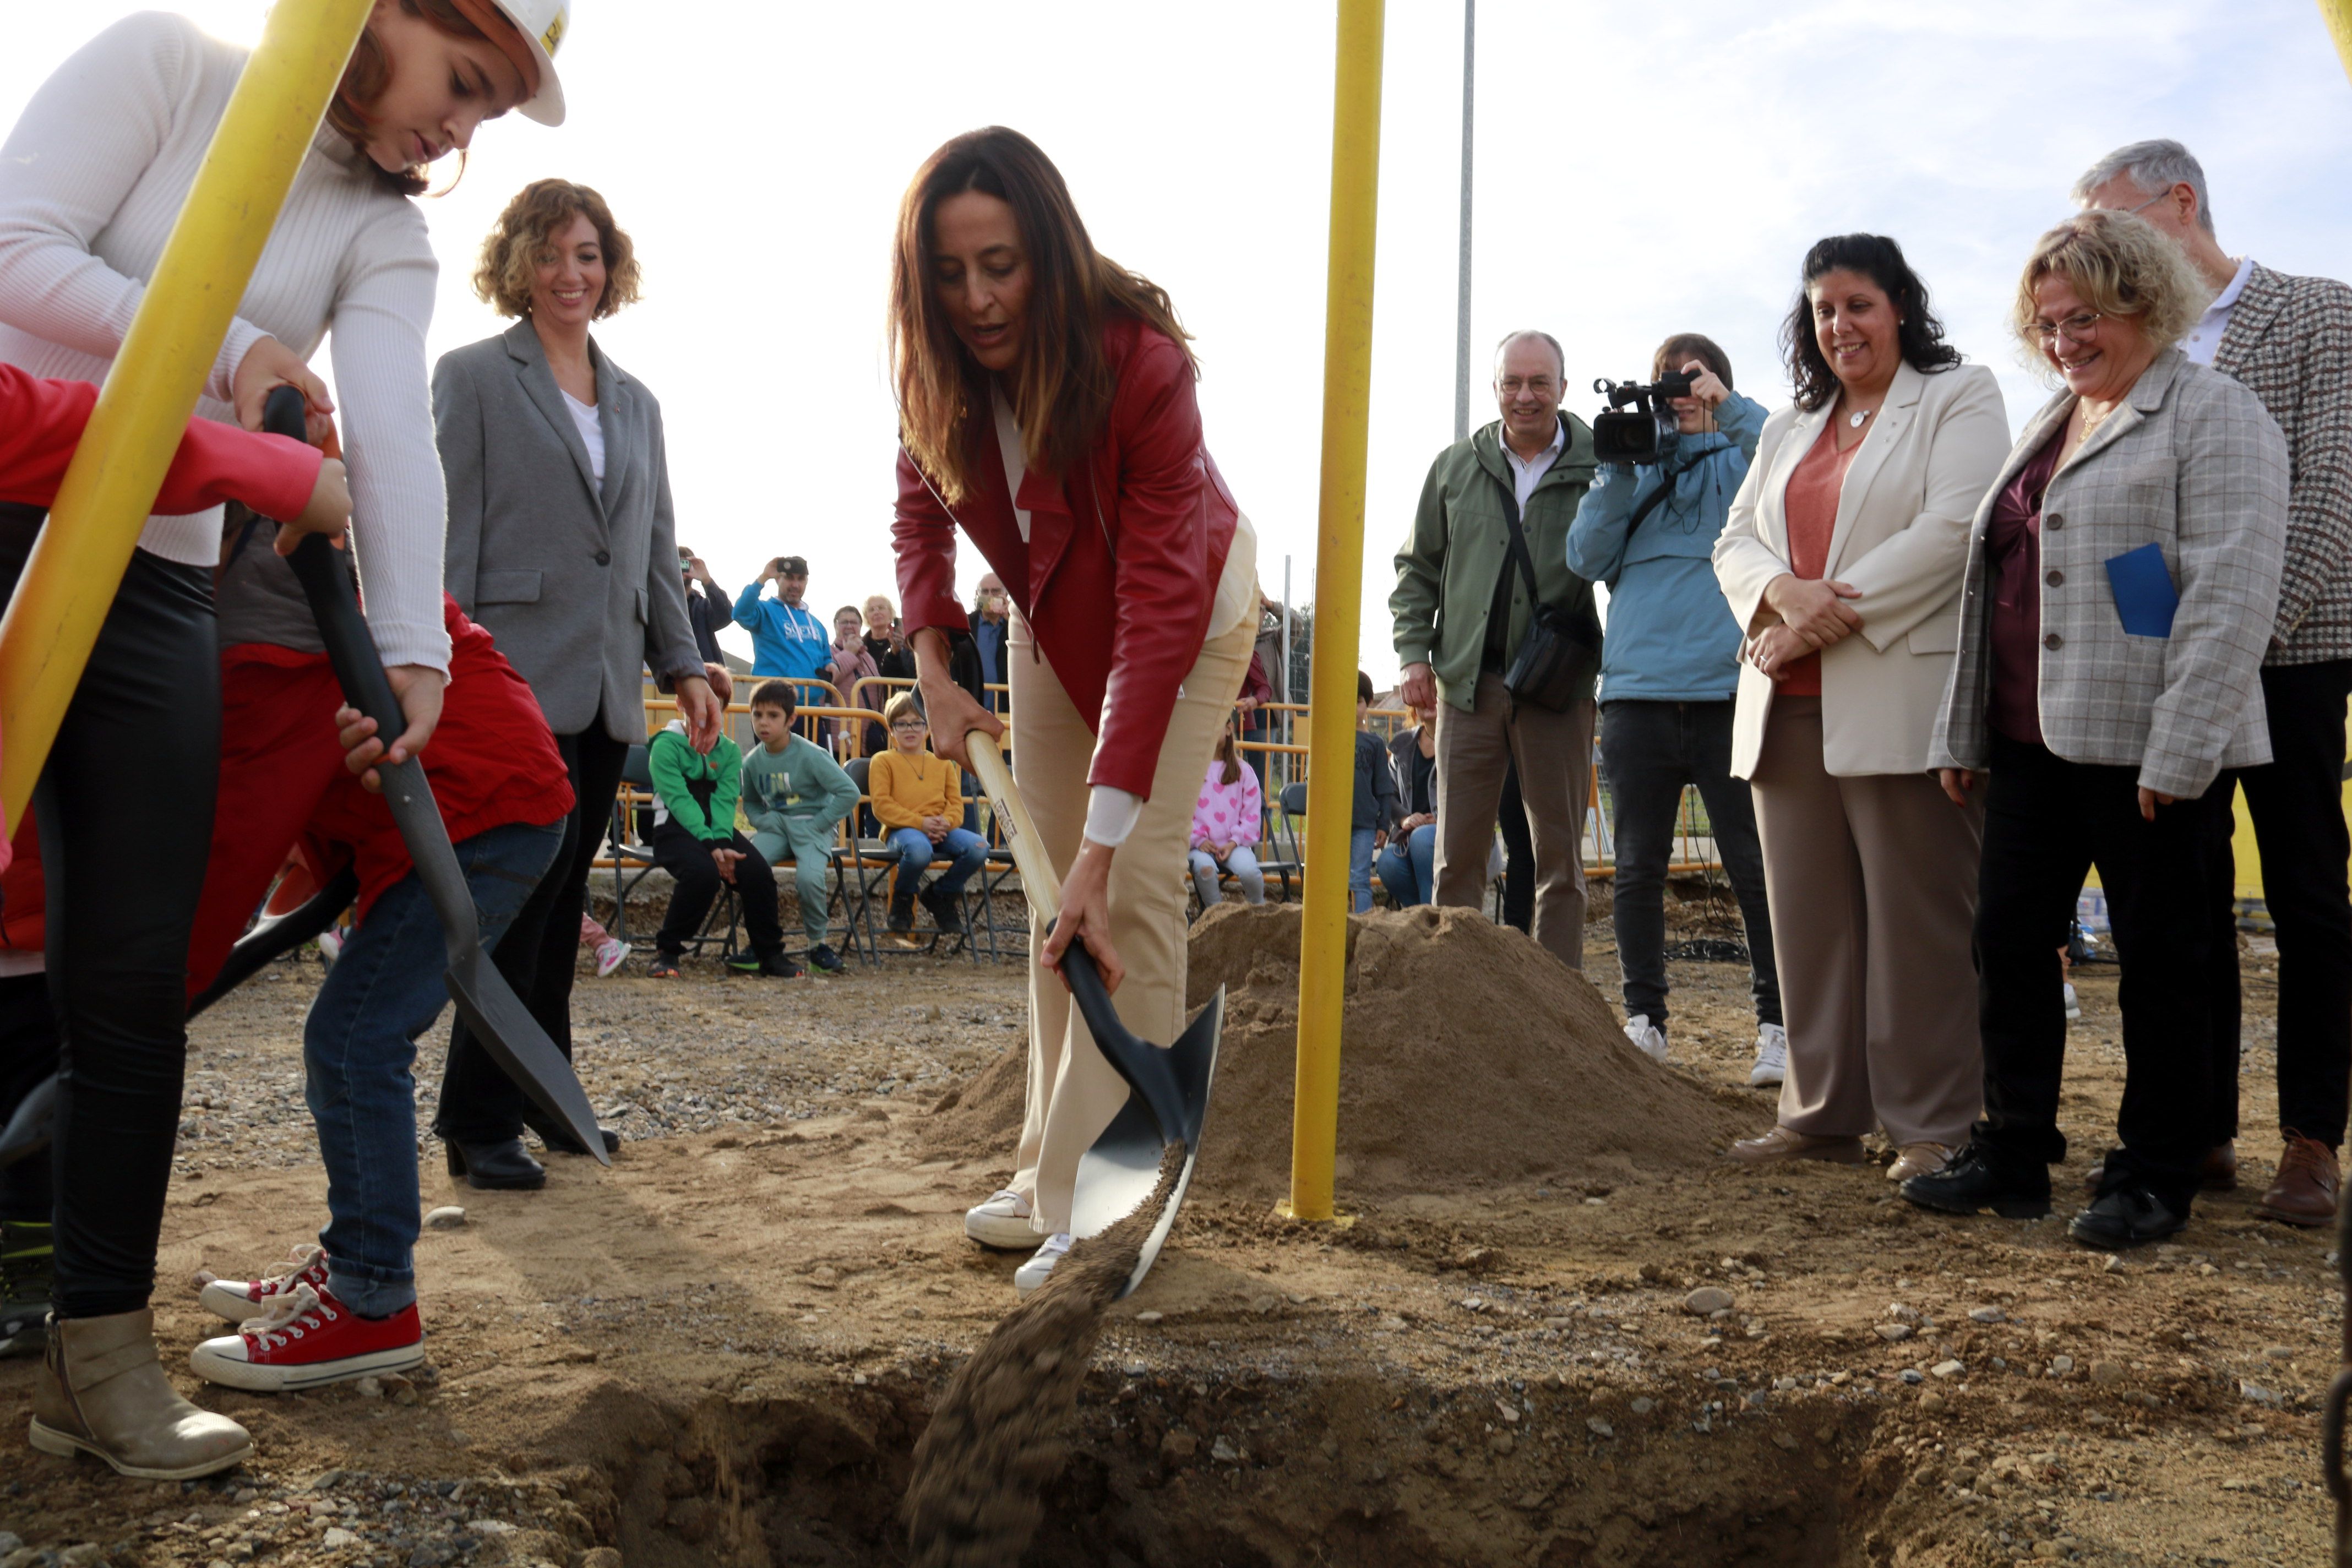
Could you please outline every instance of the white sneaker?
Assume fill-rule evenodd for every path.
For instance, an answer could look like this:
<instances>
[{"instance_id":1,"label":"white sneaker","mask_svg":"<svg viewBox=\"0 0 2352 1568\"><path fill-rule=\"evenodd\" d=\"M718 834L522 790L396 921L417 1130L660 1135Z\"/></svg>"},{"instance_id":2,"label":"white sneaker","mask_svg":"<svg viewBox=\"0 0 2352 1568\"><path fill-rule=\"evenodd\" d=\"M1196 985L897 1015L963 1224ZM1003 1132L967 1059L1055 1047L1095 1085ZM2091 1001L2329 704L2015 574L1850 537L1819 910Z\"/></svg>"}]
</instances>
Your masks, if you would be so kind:
<instances>
[{"instance_id":1,"label":"white sneaker","mask_svg":"<svg viewBox=\"0 0 2352 1568\"><path fill-rule=\"evenodd\" d=\"M1035 1245L1037 1233L1030 1224L1033 1209L1030 1198L1011 1189L1000 1190L984 1202L966 1212L965 1226L968 1237L985 1247L1002 1250L1024 1250Z\"/></svg>"},{"instance_id":2,"label":"white sneaker","mask_svg":"<svg viewBox=\"0 0 2352 1568\"><path fill-rule=\"evenodd\" d=\"M2081 1007L2075 989L2070 982L2063 984L2063 1009L2065 1018L2071 1022L2079 1019L2081 1016Z\"/></svg>"},{"instance_id":3,"label":"white sneaker","mask_svg":"<svg viewBox=\"0 0 2352 1568\"><path fill-rule=\"evenodd\" d=\"M1045 1283L1055 1268L1074 1244L1070 1233L1056 1233L1047 1238L1032 1258L1016 1271L1014 1279L1017 1294L1024 1296L1033 1292Z\"/></svg>"},{"instance_id":4,"label":"white sneaker","mask_svg":"<svg viewBox=\"0 0 2352 1568\"><path fill-rule=\"evenodd\" d=\"M630 945L609 936L595 947L596 973L599 978L608 977L625 962L632 951Z\"/></svg>"},{"instance_id":5,"label":"white sneaker","mask_svg":"<svg viewBox=\"0 0 2352 1568\"><path fill-rule=\"evenodd\" d=\"M1755 1059L1748 1079L1750 1087L1769 1087L1780 1085L1785 1081L1787 1060L1787 1036L1783 1025L1763 1024L1759 1027L1755 1046Z\"/></svg>"},{"instance_id":6,"label":"white sneaker","mask_svg":"<svg viewBox=\"0 0 2352 1568\"><path fill-rule=\"evenodd\" d=\"M273 1299L307 1284L320 1290L326 1289L328 1261L322 1248L315 1244L300 1244L292 1248L288 1258L266 1269L257 1279L212 1279L200 1291L200 1303L207 1310L230 1321L240 1322L268 1310Z\"/></svg>"},{"instance_id":7,"label":"white sneaker","mask_svg":"<svg viewBox=\"0 0 2352 1568\"><path fill-rule=\"evenodd\" d=\"M1668 1047L1664 1032L1652 1025L1646 1015L1633 1015L1622 1026L1625 1036L1637 1050L1654 1062L1664 1066L1668 1058Z\"/></svg>"},{"instance_id":8,"label":"white sneaker","mask_svg":"<svg viewBox=\"0 0 2352 1568\"><path fill-rule=\"evenodd\" d=\"M316 938L323 966L331 969L339 957L344 936L340 928L330 928Z\"/></svg>"}]
</instances>

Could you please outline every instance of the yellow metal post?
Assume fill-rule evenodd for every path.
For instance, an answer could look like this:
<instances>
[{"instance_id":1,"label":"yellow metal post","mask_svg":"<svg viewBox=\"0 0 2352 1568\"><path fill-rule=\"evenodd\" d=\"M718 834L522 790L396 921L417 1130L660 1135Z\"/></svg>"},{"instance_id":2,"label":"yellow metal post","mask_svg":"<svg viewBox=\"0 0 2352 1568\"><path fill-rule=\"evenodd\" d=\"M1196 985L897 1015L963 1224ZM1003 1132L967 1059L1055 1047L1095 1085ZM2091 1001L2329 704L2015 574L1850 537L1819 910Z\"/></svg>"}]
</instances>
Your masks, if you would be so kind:
<instances>
[{"instance_id":1,"label":"yellow metal post","mask_svg":"<svg viewBox=\"0 0 2352 1568\"><path fill-rule=\"evenodd\" d=\"M2352 73L2352 0L2318 0L2319 6L2347 73Z\"/></svg>"},{"instance_id":2,"label":"yellow metal post","mask_svg":"<svg viewBox=\"0 0 2352 1568\"><path fill-rule=\"evenodd\" d=\"M166 471L299 166L305 157L371 8L371 0L301 0L277 5L233 94L105 384L79 447L0 625L0 799L11 828L20 820Z\"/></svg>"},{"instance_id":3,"label":"yellow metal post","mask_svg":"<svg viewBox=\"0 0 2352 1568\"><path fill-rule=\"evenodd\" d=\"M1383 0L1339 0L1331 184L1320 496L1310 698L1307 861L1303 916L1292 1181L1287 1213L1302 1221L1334 1218L1334 1179L1344 981L1357 663L1360 616L1384 15Z\"/></svg>"}]
</instances>

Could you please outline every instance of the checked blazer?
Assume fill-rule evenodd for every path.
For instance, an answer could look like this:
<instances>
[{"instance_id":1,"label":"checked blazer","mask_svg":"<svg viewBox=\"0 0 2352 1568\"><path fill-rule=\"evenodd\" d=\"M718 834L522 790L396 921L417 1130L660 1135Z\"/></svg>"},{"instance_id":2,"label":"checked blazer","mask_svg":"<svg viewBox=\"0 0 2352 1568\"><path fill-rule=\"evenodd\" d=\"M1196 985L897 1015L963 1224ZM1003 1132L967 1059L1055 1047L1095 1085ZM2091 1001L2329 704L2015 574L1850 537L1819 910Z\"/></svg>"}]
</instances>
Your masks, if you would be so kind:
<instances>
[{"instance_id":1,"label":"checked blazer","mask_svg":"<svg viewBox=\"0 0 2352 1568\"><path fill-rule=\"evenodd\" d=\"M2274 637L2265 663L2289 665L2352 658L2352 288L2332 279L2284 275L2256 264L2230 316L2229 325L2212 363L2252 390L2281 427L2288 445L2291 485L2286 558Z\"/></svg>"},{"instance_id":2,"label":"checked blazer","mask_svg":"<svg viewBox=\"0 0 2352 1568\"><path fill-rule=\"evenodd\" d=\"M2058 756L2076 763L2136 767L2139 786L2182 799L2201 796L2222 768L2265 763L2272 754L2257 675L2275 616L2287 531L2287 448L2277 426L2246 386L2168 348L2143 374L2127 396L2051 479L2042 508L2038 710L2045 744ZM1931 745L1930 766L1981 768L1987 763L1992 595L1987 582L1986 539L1999 491L2063 428L2076 398L2063 391L2031 420L1975 515L1964 581L1958 654ZM2179 600L2168 637L2130 635L2124 631L2105 563L2151 542L2160 549Z\"/></svg>"}]
</instances>

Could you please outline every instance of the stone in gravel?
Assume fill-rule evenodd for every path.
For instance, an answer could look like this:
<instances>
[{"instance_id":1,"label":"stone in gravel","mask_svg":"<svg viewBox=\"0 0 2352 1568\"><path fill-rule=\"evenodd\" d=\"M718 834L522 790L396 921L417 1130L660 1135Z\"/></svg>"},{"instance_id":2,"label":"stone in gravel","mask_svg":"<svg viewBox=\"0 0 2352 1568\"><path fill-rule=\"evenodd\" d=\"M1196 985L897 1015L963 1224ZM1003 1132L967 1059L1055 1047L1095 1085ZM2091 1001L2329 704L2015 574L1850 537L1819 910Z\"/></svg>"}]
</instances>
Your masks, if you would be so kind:
<instances>
[{"instance_id":1,"label":"stone in gravel","mask_svg":"<svg viewBox=\"0 0 2352 1568\"><path fill-rule=\"evenodd\" d=\"M57 1562L63 1568L83 1568L99 1561L102 1552L101 1547L96 1542L84 1542L67 1548L58 1555Z\"/></svg>"},{"instance_id":2,"label":"stone in gravel","mask_svg":"<svg viewBox=\"0 0 2352 1568\"><path fill-rule=\"evenodd\" d=\"M1490 1440L1489 1446L1492 1452L1498 1456L1507 1456L1515 1450L1516 1441L1514 1435L1507 1431L1496 1434Z\"/></svg>"},{"instance_id":3,"label":"stone in gravel","mask_svg":"<svg viewBox=\"0 0 2352 1568\"><path fill-rule=\"evenodd\" d=\"M2273 1391L2250 1381L2242 1381L2240 1386L2241 1397L2248 1402L2274 1406L2282 1403L2280 1395Z\"/></svg>"},{"instance_id":4,"label":"stone in gravel","mask_svg":"<svg viewBox=\"0 0 2352 1568\"><path fill-rule=\"evenodd\" d=\"M1982 1324L1994 1324L2007 1321L2002 1310L1997 1307L1987 1306L1971 1310L1968 1315L1971 1321Z\"/></svg>"},{"instance_id":5,"label":"stone in gravel","mask_svg":"<svg viewBox=\"0 0 2352 1568\"><path fill-rule=\"evenodd\" d=\"M1173 1466L1189 1461L1196 1455L1200 1443L1196 1436L1181 1429L1172 1429L1163 1436L1159 1447L1160 1457L1163 1464Z\"/></svg>"},{"instance_id":6,"label":"stone in gravel","mask_svg":"<svg viewBox=\"0 0 2352 1568\"><path fill-rule=\"evenodd\" d=\"M624 1568L623 1555L618 1550L611 1547L597 1547L589 1550L580 1560L575 1568Z\"/></svg>"},{"instance_id":7,"label":"stone in gravel","mask_svg":"<svg viewBox=\"0 0 2352 1568\"><path fill-rule=\"evenodd\" d=\"M372 1374L359 1378L354 1384L354 1391L362 1398L378 1398L383 1394L383 1382L376 1376Z\"/></svg>"},{"instance_id":8,"label":"stone in gravel","mask_svg":"<svg viewBox=\"0 0 2352 1568\"><path fill-rule=\"evenodd\" d=\"M1683 1309L1693 1315L1705 1317L1717 1311L1727 1310L1734 1305L1735 1298L1731 1292L1719 1287L1702 1287L1692 1291L1684 1299Z\"/></svg>"},{"instance_id":9,"label":"stone in gravel","mask_svg":"<svg viewBox=\"0 0 2352 1568\"><path fill-rule=\"evenodd\" d=\"M1943 1394L1932 1390L1922 1393L1917 1402L1919 1407L1924 1413L1937 1414L1948 1408L1948 1403Z\"/></svg>"},{"instance_id":10,"label":"stone in gravel","mask_svg":"<svg viewBox=\"0 0 2352 1568\"><path fill-rule=\"evenodd\" d=\"M1922 1314L1915 1308L1901 1302L1889 1304L1885 1315L1892 1321L1917 1324L1921 1320Z\"/></svg>"},{"instance_id":11,"label":"stone in gravel","mask_svg":"<svg viewBox=\"0 0 2352 1568\"><path fill-rule=\"evenodd\" d=\"M465 1226L467 1222L467 1212L463 1206L451 1205L436 1207L425 1215L424 1222L427 1227L436 1229L454 1229Z\"/></svg>"},{"instance_id":12,"label":"stone in gravel","mask_svg":"<svg viewBox=\"0 0 2352 1568\"><path fill-rule=\"evenodd\" d=\"M1630 1402L1629 1408L1633 1414L1638 1415L1646 1415L1655 1408L1655 1401L1646 1396L1637 1396Z\"/></svg>"},{"instance_id":13,"label":"stone in gravel","mask_svg":"<svg viewBox=\"0 0 2352 1568\"><path fill-rule=\"evenodd\" d=\"M2105 1257L2101 1266L2103 1271L2108 1273L2120 1273L2126 1271L2126 1265L2119 1255L2110 1254Z\"/></svg>"},{"instance_id":14,"label":"stone in gravel","mask_svg":"<svg viewBox=\"0 0 2352 1568\"><path fill-rule=\"evenodd\" d=\"M1600 1417L1595 1416L1587 1418L1586 1425L1591 1435L1606 1439L1614 1437L1613 1428L1610 1423Z\"/></svg>"},{"instance_id":15,"label":"stone in gravel","mask_svg":"<svg viewBox=\"0 0 2352 1568\"><path fill-rule=\"evenodd\" d=\"M1225 1436L1220 1436L1213 1440L1211 1449L1211 1457L1214 1461L1230 1464L1239 1464L1242 1457L1241 1453Z\"/></svg>"},{"instance_id":16,"label":"stone in gravel","mask_svg":"<svg viewBox=\"0 0 2352 1568\"><path fill-rule=\"evenodd\" d=\"M2091 1382L2101 1386L2115 1386L2124 1382L2127 1374L2126 1369L2122 1363L2109 1360L2096 1360L2091 1363L2088 1371Z\"/></svg>"},{"instance_id":17,"label":"stone in gravel","mask_svg":"<svg viewBox=\"0 0 2352 1568\"><path fill-rule=\"evenodd\" d=\"M2069 1355L2061 1354L2053 1357L2050 1364L2053 1373L2062 1377L2070 1374L2074 1369L2075 1363L2074 1358Z\"/></svg>"},{"instance_id":18,"label":"stone in gravel","mask_svg":"<svg viewBox=\"0 0 2352 1568\"><path fill-rule=\"evenodd\" d=\"M391 1398L394 1404L404 1406L414 1406L419 1402L419 1396L415 1384L409 1378L397 1373L388 1373L380 1378L380 1384L385 1395Z\"/></svg>"},{"instance_id":19,"label":"stone in gravel","mask_svg":"<svg viewBox=\"0 0 2352 1568\"><path fill-rule=\"evenodd\" d=\"M1900 1342L1911 1339L1916 1331L1910 1324L1895 1322L1875 1324L1873 1331L1884 1340L1889 1342Z\"/></svg>"},{"instance_id":20,"label":"stone in gravel","mask_svg":"<svg viewBox=\"0 0 2352 1568\"><path fill-rule=\"evenodd\" d=\"M1963 1363L1956 1359L1948 1359L1936 1364L1930 1369L1932 1375L1944 1380L1963 1374L1966 1369Z\"/></svg>"},{"instance_id":21,"label":"stone in gravel","mask_svg":"<svg viewBox=\"0 0 2352 1568\"><path fill-rule=\"evenodd\" d=\"M2293 1359L2297 1352L2291 1347L2283 1345L2275 1345L2265 1348L2263 1354L2269 1359L2284 1361Z\"/></svg>"},{"instance_id":22,"label":"stone in gravel","mask_svg":"<svg viewBox=\"0 0 2352 1568\"><path fill-rule=\"evenodd\" d=\"M1521 1413L1517 1407L1507 1402L1497 1401L1495 1406L1500 1417L1507 1423L1517 1424L1521 1418Z\"/></svg>"},{"instance_id":23,"label":"stone in gravel","mask_svg":"<svg viewBox=\"0 0 2352 1568\"><path fill-rule=\"evenodd\" d=\"M359 1537L350 1531L340 1527L330 1527L321 1538L321 1546L328 1550L339 1550L357 1545Z\"/></svg>"},{"instance_id":24,"label":"stone in gravel","mask_svg":"<svg viewBox=\"0 0 2352 1568\"><path fill-rule=\"evenodd\" d=\"M1141 1311L1136 1314L1133 1321L1141 1326L1154 1326L1164 1321L1164 1313L1156 1310Z\"/></svg>"},{"instance_id":25,"label":"stone in gravel","mask_svg":"<svg viewBox=\"0 0 2352 1568\"><path fill-rule=\"evenodd\" d=\"M1900 1381L1907 1384L1916 1385L1924 1382L1924 1374L1915 1368L1904 1368L1899 1374Z\"/></svg>"},{"instance_id":26,"label":"stone in gravel","mask_svg":"<svg viewBox=\"0 0 2352 1568\"><path fill-rule=\"evenodd\" d=\"M12 1531L0 1531L0 1557L5 1557L22 1549L24 1545L22 1539Z\"/></svg>"}]
</instances>

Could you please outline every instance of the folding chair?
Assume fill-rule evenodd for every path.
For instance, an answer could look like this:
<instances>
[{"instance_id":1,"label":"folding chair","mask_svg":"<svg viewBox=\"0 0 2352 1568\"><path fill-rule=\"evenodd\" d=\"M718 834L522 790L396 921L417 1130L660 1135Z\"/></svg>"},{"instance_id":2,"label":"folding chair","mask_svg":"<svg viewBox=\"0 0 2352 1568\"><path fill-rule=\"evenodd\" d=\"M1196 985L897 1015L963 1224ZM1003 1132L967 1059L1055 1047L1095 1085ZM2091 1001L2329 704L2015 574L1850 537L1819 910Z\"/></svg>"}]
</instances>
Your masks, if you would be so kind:
<instances>
[{"instance_id":1,"label":"folding chair","mask_svg":"<svg viewBox=\"0 0 2352 1568\"><path fill-rule=\"evenodd\" d=\"M626 943L627 898L656 864L649 845L635 836L635 822L641 795L650 795L652 785L646 743L629 746L607 833L615 910L610 931L614 938Z\"/></svg>"},{"instance_id":2,"label":"folding chair","mask_svg":"<svg viewBox=\"0 0 2352 1568\"><path fill-rule=\"evenodd\" d=\"M919 948L883 947L875 921L874 909L877 892L887 889L901 865L897 856L884 853L887 834L873 839L855 838L849 846L835 852L835 864L844 899L845 921L866 963L877 963L886 953L935 955L941 935L953 934L966 953L972 957L969 918L961 933L945 933L933 930L929 942ZM860 805L870 804L870 759L858 758L845 764L845 771L860 791Z\"/></svg>"},{"instance_id":3,"label":"folding chair","mask_svg":"<svg viewBox=\"0 0 2352 1568\"><path fill-rule=\"evenodd\" d=\"M1302 781L1285 784L1278 795L1275 840L1279 858L1264 868L1270 872L1278 871L1284 900L1291 899L1291 879L1294 874L1299 877L1302 893L1305 856L1302 836L1307 796L1307 784Z\"/></svg>"}]
</instances>

